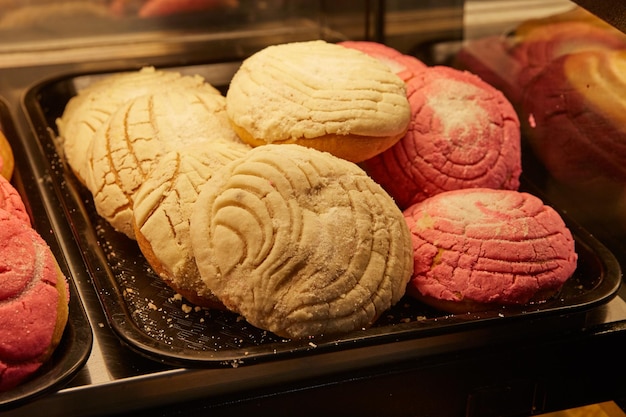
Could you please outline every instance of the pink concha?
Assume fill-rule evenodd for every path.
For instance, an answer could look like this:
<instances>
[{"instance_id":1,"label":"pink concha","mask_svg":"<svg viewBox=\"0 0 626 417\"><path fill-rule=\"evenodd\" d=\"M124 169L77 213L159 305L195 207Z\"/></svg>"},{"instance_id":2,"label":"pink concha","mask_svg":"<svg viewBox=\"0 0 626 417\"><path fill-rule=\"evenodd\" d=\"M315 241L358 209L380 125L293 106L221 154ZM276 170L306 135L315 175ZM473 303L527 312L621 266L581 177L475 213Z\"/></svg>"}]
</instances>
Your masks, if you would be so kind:
<instances>
[{"instance_id":1,"label":"pink concha","mask_svg":"<svg viewBox=\"0 0 626 417\"><path fill-rule=\"evenodd\" d=\"M10 214L30 225L30 219L23 201L18 192L8 180L1 176L0 177L0 209L6 210Z\"/></svg>"},{"instance_id":2,"label":"pink concha","mask_svg":"<svg viewBox=\"0 0 626 417\"><path fill-rule=\"evenodd\" d=\"M448 67L428 67L407 83L407 91L412 113L412 120L407 133L396 145L364 163L363 167L396 201L400 207L404 208L441 192L459 189L480 187L514 190L518 188L521 165L520 123L514 108L501 92L492 87L473 74Z\"/></svg>"},{"instance_id":3,"label":"pink concha","mask_svg":"<svg viewBox=\"0 0 626 417\"><path fill-rule=\"evenodd\" d=\"M358 50L378 59L385 63L393 72L406 82L428 66L417 58L413 56L405 54L391 47L377 42L367 41L343 41L338 45Z\"/></svg>"},{"instance_id":4,"label":"pink concha","mask_svg":"<svg viewBox=\"0 0 626 417\"><path fill-rule=\"evenodd\" d=\"M414 251L414 273L407 289L407 293L437 308L452 312L474 311L508 305L519 305L544 301L558 292L575 271L577 259L573 237L558 213L533 195L512 190L469 189L445 192L416 204L405 210L404 215L412 235Z\"/></svg>"},{"instance_id":5,"label":"pink concha","mask_svg":"<svg viewBox=\"0 0 626 417\"><path fill-rule=\"evenodd\" d=\"M69 296L67 284L57 281L63 278L58 269L55 258L46 243L34 229L21 220L4 210L0 209L0 324L0 392L18 385L30 376L47 360L59 338L67 319L67 307L62 306Z\"/></svg>"}]
</instances>

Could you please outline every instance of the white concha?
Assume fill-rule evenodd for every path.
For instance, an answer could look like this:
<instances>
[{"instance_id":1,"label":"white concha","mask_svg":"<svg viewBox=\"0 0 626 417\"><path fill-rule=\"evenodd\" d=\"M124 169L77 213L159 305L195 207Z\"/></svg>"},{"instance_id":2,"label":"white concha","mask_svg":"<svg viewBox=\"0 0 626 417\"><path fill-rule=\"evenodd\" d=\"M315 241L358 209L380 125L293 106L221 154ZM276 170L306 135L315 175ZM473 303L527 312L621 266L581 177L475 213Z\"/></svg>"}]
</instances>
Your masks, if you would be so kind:
<instances>
[{"instance_id":1,"label":"white concha","mask_svg":"<svg viewBox=\"0 0 626 417\"><path fill-rule=\"evenodd\" d=\"M230 141L216 141L209 143L177 150L163 156L134 196L133 212L135 236L142 252L156 273L170 286L196 304L205 307L215 307L217 302L214 296L200 278L191 247L189 219L200 189L211 177L215 171L227 163L241 157L251 148L247 145Z\"/></svg>"},{"instance_id":2,"label":"white concha","mask_svg":"<svg viewBox=\"0 0 626 417\"><path fill-rule=\"evenodd\" d=\"M87 187L92 193L97 212L117 230L133 238L132 217L133 195L146 179L161 156L175 150L217 140L228 140L240 143L229 123L225 113L225 100L223 96L189 88L189 89L160 91L138 97L125 103L97 130L87 154L90 167L88 171L89 176L85 180Z\"/></svg>"},{"instance_id":3,"label":"white concha","mask_svg":"<svg viewBox=\"0 0 626 417\"><path fill-rule=\"evenodd\" d=\"M197 88L215 94L221 93L209 84L199 75L189 76L173 71L157 70L153 67L145 67L137 71L117 73L106 76L80 90L68 102L61 117L56 120L59 135L64 155L69 165L80 181L84 182L87 175L87 161L85 157L96 131L121 105L134 98L160 90L191 88Z\"/></svg>"},{"instance_id":4,"label":"white concha","mask_svg":"<svg viewBox=\"0 0 626 417\"><path fill-rule=\"evenodd\" d=\"M324 334L336 334L369 327L385 311L402 297L412 272L412 247L409 231L401 213L391 198L356 165L331 155L301 146L284 144L256 147L243 157L219 169L202 189L194 207L191 219L192 248L203 280L226 306L246 318L251 324L285 337L299 338Z\"/></svg>"}]
</instances>

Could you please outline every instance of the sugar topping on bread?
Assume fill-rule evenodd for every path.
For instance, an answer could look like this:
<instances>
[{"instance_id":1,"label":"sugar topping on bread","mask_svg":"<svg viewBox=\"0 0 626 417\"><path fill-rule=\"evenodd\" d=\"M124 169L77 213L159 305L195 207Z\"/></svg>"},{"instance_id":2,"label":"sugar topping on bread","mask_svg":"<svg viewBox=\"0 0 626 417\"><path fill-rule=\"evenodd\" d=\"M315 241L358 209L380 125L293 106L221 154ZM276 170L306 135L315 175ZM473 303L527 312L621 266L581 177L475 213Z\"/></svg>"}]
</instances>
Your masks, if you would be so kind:
<instances>
[{"instance_id":1,"label":"sugar topping on bread","mask_svg":"<svg viewBox=\"0 0 626 417\"><path fill-rule=\"evenodd\" d=\"M192 209L201 188L211 177L215 171L227 163L243 156L251 148L245 144L222 140L218 140L199 146L187 147L170 152L162 157L133 197L133 224L137 241L142 252L153 269L165 282L196 305L211 308L223 308L223 306L202 281L196 265L191 246L189 223Z\"/></svg>"},{"instance_id":2,"label":"sugar topping on bread","mask_svg":"<svg viewBox=\"0 0 626 417\"><path fill-rule=\"evenodd\" d=\"M67 284L49 247L37 232L27 223L4 210L0 208L0 264L4 265L0 272L0 349L0 392L16 386L34 374L51 355L60 342L67 321L69 292Z\"/></svg>"},{"instance_id":3,"label":"sugar topping on bread","mask_svg":"<svg viewBox=\"0 0 626 417\"><path fill-rule=\"evenodd\" d=\"M357 50L322 41L308 41L269 46L247 58L232 78L226 97L228 115L236 131L244 141L254 146L272 143L296 143L325 151L354 162L359 162L380 152L395 143L406 131L410 115L404 83L389 67L377 59Z\"/></svg>"},{"instance_id":4,"label":"sugar topping on bread","mask_svg":"<svg viewBox=\"0 0 626 417\"><path fill-rule=\"evenodd\" d=\"M365 170L390 193L400 207L404 209L413 204L441 192L457 189L479 187L502 189L518 189L521 172L521 136L519 120L512 105L503 94L471 73L447 67L438 66L425 69L407 82L408 97L412 110L412 120L408 131L400 141L387 150L364 162Z\"/></svg>"},{"instance_id":5,"label":"sugar topping on bread","mask_svg":"<svg viewBox=\"0 0 626 417\"><path fill-rule=\"evenodd\" d=\"M574 272L577 261L574 239L558 212L531 194L510 190L476 189L464 189L445 192L413 205L403 212L411 231L414 249L414 274L408 286L408 293L434 307L451 312L465 312L492 309L497 306L526 304L545 301L557 293Z\"/></svg>"},{"instance_id":6,"label":"sugar topping on bread","mask_svg":"<svg viewBox=\"0 0 626 417\"><path fill-rule=\"evenodd\" d=\"M115 111L96 133L87 154L90 168L86 183L93 195L97 211L103 217L117 230L133 239L132 215L133 195L145 180L161 156L178 149L218 140L226 140L240 142L230 126L225 109L225 100L223 96L195 89L158 91L138 97L127 102Z\"/></svg>"},{"instance_id":7,"label":"sugar topping on bread","mask_svg":"<svg viewBox=\"0 0 626 417\"><path fill-rule=\"evenodd\" d=\"M285 337L299 338L318 335L342 333L371 326L380 315L402 297L412 270L411 243L408 230L401 213L390 197L355 164L323 152L297 145L266 145L251 150L242 158L226 165L215 173L202 189L193 210L191 221L192 246L202 278L228 308L242 315L252 324Z\"/></svg>"},{"instance_id":8,"label":"sugar topping on bread","mask_svg":"<svg viewBox=\"0 0 626 417\"><path fill-rule=\"evenodd\" d=\"M56 122L63 151L68 163L79 180L84 181L88 176L87 153L96 130L123 104L130 100L140 96L160 90L178 90L188 88L198 89L215 94L221 93L210 85L200 76L187 76L174 71L157 70L153 67L145 67L138 71L131 71L109 75L95 81L88 86L79 90L77 94L69 100L62 115Z\"/></svg>"}]
</instances>

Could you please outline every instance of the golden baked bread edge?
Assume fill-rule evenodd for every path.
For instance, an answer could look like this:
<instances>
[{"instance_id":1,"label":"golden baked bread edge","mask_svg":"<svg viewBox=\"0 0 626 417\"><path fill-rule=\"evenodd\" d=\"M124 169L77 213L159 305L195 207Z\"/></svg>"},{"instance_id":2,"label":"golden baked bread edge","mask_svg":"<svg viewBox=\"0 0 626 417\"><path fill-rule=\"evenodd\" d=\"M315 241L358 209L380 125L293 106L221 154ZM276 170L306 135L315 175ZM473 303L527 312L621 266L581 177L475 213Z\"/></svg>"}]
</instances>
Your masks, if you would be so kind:
<instances>
[{"instance_id":1,"label":"golden baked bread edge","mask_svg":"<svg viewBox=\"0 0 626 417\"><path fill-rule=\"evenodd\" d=\"M11 180L14 168L14 157L12 149L8 140L2 131L0 129L0 175L1 175L8 180Z\"/></svg>"},{"instance_id":2,"label":"golden baked bread edge","mask_svg":"<svg viewBox=\"0 0 626 417\"><path fill-rule=\"evenodd\" d=\"M154 252L150 243L141 232L141 230L133 218L133 227L135 238L140 250L147 262L153 270L164 283L172 289L190 302L200 307L214 309L225 310L226 308L217 297L210 298L206 297L202 297L190 290L187 290L176 285L171 277L172 273L160 262Z\"/></svg>"},{"instance_id":3,"label":"golden baked bread edge","mask_svg":"<svg viewBox=\"0 0 626 417\"><path fill-rule=\"evenodd\" d=\"M57 273L56 289L59 295L57 306L57 319L49 347L39 359L43 363L49 359L60 343L69 319L69 299L68 284L65 276L60 269L55 258L55 266Z\"/></svg>"},{"instance_id":4,"label":"golden baked bread edge","mask_svg":"<svg viewBox=\"0 0 626 417\"><path fill-rule=\"evenodd\" d=\"M359 163L371 158L381 153L395 145L401 138L405 136L408 126L405 130L398 134L389 136L381 136L347 135L329 134L312 138L295 138L273 141L272 144L296 144L332 154L333 155L355 163ZM254 147L270 144L267 141L253 137L248 131L231 121L231 125L242 141Z\"/></svg>"}]
</instances>

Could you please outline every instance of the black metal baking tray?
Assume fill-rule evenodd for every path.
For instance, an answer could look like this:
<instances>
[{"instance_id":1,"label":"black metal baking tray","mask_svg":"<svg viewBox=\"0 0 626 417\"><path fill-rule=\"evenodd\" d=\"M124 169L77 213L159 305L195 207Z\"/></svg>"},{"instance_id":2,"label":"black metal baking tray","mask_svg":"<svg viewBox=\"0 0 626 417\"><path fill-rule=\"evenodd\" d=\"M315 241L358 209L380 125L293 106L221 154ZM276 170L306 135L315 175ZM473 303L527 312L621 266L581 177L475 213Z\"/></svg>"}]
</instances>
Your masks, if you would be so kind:
<instances>
[{"instance_id":1,"label":"black metal baking tray","mask_svg":"<svg viewBox=\"0 0 626 417\"><path fill-rule=\"evenodd\" d=\"M70 294L68 322L60 343L50 359L29 379L13 389L0 393L0 411L18 406L37 397L54 391L60 388L72 378L82 367L87 360L91 351L93 339L91 328L81 301L71 276L66 273L69 283ZM29 186L34 180L29 174L21 143L17 139L17 133L6 102L0 98L0 127L9 141L14 152L16 161L12 183L20 193L32 218L37 217L39 223L45 219L45 214L41 213L32 192L26 191L37 188ZM55 254L61 268L65 270L60 255L57 250ZM55 252L54 242L47 241Z\"/></svg>"},{"instance_id":2,"label":"black metal baking tray","mask_svg":"<svg viewBox=\"0 0 626 417\"><path fill-rule=\"evenodd\" d=\"M43 81L29 89L24 98L24 108L39 142L25 145L41 150L54 169L53 178L72 229L111 327L129 347L157 361L178 366L236 366L256 360L268 360L303 354L310 354L337 349L345 349L451 332L493 324L506 324L521 320L531 322L535 319L579 313L608 302L616 294L621 282L621 269L613 254L591 235L574 223L568 223L576 239L579 262L577 270L558 296L548 302L517 308L507 308L476 314L451 315L432 310L406 296L371 328L332 338L325 337L299 341L282 339L268 332L255 328L233 313L190 308L152 272L135 243L115 231L96 214L91 197L65 165L57 149L55 119L61 115L67 102L80 88L110 72L93 74L70 74ZM231 76L239 65L227 63L168 68L177 71L200 74L215 86L225 91Z\"/></svg>"}]
</instances>

